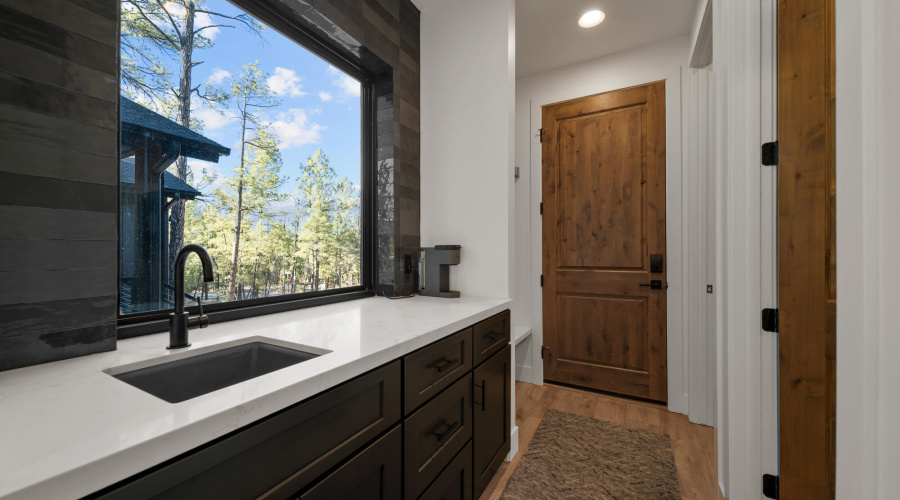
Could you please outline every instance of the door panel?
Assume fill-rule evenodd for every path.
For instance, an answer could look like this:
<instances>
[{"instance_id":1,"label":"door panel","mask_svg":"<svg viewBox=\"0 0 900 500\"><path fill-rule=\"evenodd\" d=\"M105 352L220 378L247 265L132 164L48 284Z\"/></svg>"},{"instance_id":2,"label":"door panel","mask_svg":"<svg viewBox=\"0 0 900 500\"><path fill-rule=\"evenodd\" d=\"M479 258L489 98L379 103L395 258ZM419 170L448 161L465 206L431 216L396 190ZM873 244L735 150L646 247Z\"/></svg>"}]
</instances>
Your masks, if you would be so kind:
<instances>
[{"instance_id":1,"label":"door panel","mask_svg":"<svg viewBox=\"0 0 900 500\"><path fill-rule=\"evenodd\" d=\"M665 82L659 82L592 96L543 107L542 121L543 205L544 337L549 356L544 357L545 379L661 401L667 401L666 364L665 159ZM663 272L650 273L650 254L663 254ZM653 279L661 284L654 290L648 286Z\"/></svg>"},{"instance_id":2,"label":"door panel","mask_svg":"<svg viewBox=\"0 0 900 500\"><path fill-rule=\"evenodd\" d=\"M648 364L645 339L647 335L645 324L646 310L646 300L642 298L570 295L559 294L560 328L569 334L560 337L558 356L561 362L586 363L647 372Z\"/></svg>"},{"instance_id":3,"label":"door panel","mask_svg":"<svg viewBox=\"0 0 900 500\"><path fill-rule=\"evenodd\" d=\"M778 294L779 300L778 385L780 498L835 499L836 450L835 446L836 384L836 230L835 75L835 21L834 0L799 0L778 3L777 21L778 113Z\"/></svg>"},{"instance_id":4,"label":"door panel","mask_svg":"<svg viewBox=\"0 0 900 500\"><path fill-rule=\"evenodd\" d=\"M642 263L641 128L641 107L632 108L568 119L559 123L560 153L560 217L561 221L559 263L560 267L642 268Z\"/></svg>"}]
</instances>

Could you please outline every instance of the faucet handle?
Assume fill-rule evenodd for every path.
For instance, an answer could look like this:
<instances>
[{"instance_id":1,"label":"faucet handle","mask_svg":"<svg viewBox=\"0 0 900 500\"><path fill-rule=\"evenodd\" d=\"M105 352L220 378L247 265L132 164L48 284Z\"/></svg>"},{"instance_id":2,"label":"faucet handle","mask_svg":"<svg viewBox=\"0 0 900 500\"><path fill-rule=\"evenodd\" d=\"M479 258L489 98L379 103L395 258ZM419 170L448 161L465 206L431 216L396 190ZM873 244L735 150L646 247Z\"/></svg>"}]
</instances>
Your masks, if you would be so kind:
<instances>
[{"instance_id":1,"label":"faucet handle","mask_svg":"<svg viewBox=\"0 0 900 500\"><path fill-rule=\"evenodd\" d=\"M203 314L203 310L202 301L199 296L196 298L197 302L199 311L199 315L197 319L199 328L203 329L208 327L209 321L208 317Z\"/></svg>"}]
</instances>

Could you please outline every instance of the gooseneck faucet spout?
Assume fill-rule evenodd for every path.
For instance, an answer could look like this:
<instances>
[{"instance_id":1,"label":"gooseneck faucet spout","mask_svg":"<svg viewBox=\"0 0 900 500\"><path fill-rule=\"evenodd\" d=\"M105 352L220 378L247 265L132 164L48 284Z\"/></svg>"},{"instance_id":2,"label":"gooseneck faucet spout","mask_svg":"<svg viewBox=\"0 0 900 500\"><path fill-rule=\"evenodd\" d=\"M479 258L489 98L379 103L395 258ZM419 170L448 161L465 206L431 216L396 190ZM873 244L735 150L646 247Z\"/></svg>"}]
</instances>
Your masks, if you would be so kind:
<instances>
[{"instance_id":1,"label":"gooseneck faucet spout","mask_svg":"<svg viewBox=\"0 0 900 500\"><path fill-rule=\"evenodd\" d=\"M190 346L188 339L189 328L206 328L208 324L208 317L202 313L202 304L198 297L199 316L190 317L190 313L185 312L184 285L185 263L191 253L196 253L201 260L204 282L210 282L214 280L212 259L204 247L195 244L191 244L183 247L176 257L175 266L175 283L174 312L170 314L169 320L170 332L170 343L167 349L177 349Z\"/></svg>"}]
</instances>

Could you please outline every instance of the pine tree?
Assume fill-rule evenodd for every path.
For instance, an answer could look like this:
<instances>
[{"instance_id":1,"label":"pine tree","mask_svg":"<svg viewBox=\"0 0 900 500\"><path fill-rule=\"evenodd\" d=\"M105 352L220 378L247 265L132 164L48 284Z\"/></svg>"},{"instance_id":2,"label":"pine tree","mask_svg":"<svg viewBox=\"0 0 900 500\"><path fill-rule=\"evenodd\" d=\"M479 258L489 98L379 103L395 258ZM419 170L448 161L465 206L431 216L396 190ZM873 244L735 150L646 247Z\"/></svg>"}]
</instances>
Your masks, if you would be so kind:
<instances>
[{"instance_id":1,"label":"pine tree","mask_svg":"<svg viewBox=\"0 0 900 500\"><path fill-rule=\"evenodd\" d=\"M233 16L207 9L203 0L123 0L121 16L121 75L123 91L126 95L171 118L179 124L197 131L202 128L202 124L192 119L191 108L194 97L216 108L226 101L227 93L208 84L202 86L193 84L192 70L203 62L194 60L194 50L210 49L214 45L212 39L206 36L212 29L242 27L259 36L264 27L246 13ZM173 280L175 257L184 243L185 202L180 200L172 205L171 214L173 220L169 242L169 257L168 282ZM186 157L181 156L175 161L174 174L181 180L187 180L188 172ZM165 61L177 62L177 75L173 75ZM197 18L202 15L211 22L197 24Z\"/></svg>"},{"instance_id":2,"label":"pine tree","mask_svg":"<svg viewBox=\"0 0 900 500\"><path fill-rule=\"evenodd\" d=\"M234 192L234 236L229 281L228 300L235 300L239 261L242 225L247 214L254 211L261 213L271 201L277 200L280 178L277 173L280 169L280 155L274 137L266 130L261 111L279 105L266 81L267 75L258 69L258 62L243 66L243 73L231 78L231 95L241 125L239 165L235 171L236 176L228 181Z\"/></svg>"}]
</instances>

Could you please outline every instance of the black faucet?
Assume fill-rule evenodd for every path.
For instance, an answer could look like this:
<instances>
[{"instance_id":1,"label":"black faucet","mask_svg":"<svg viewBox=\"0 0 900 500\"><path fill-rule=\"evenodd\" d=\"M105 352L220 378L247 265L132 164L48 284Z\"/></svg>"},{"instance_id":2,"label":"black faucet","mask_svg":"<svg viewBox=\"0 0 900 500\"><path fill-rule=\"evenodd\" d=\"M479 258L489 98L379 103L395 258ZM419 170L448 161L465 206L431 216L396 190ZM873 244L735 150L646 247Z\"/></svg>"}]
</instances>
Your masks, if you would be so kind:
<instances>
[{"instance_id":1,"label":"black faucet","mask_svg":"<svg viewBox=\"0 0 900 500\"><path fill-rule=\"evenodd\" d=\"M201 260L204 278L204 282L210 282L214 281L212 259L204 247L194 244L190 244L183 247L177 255L175 265L175 310L169 316L170 336L170 343L167 349L177 349L190 346L188 339L188 333L190 328L206 328L208 324L208 317L203 314L201 300L197 298L200 316L190 317L190 313L185 312L184 285L185 262L191 253L196 253Z\"/></svg>"}]
</instances>

